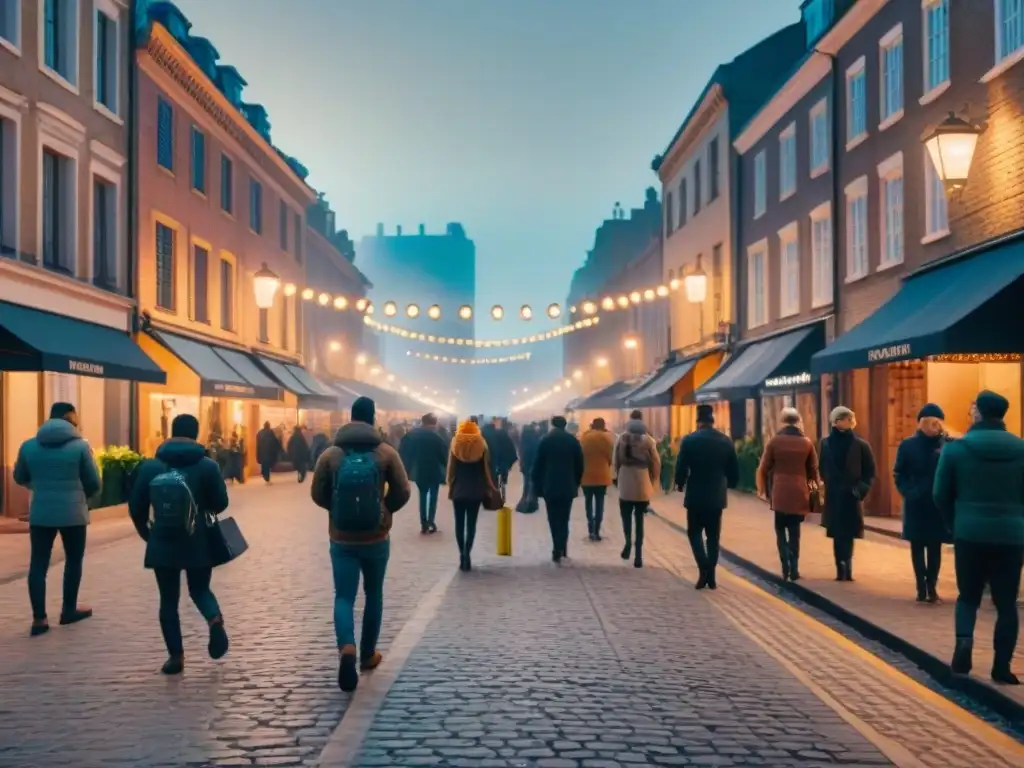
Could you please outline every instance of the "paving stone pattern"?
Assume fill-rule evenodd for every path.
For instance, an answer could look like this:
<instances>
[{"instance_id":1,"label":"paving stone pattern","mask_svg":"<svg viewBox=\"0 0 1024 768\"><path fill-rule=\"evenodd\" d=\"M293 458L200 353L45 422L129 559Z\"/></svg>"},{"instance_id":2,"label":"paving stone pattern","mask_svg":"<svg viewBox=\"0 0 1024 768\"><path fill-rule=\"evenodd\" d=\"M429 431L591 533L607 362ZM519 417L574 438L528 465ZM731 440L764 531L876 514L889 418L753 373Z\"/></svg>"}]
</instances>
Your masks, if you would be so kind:
<instances>
[{"instance_id":1,"label":"paving stone pattern","mask_svg":"<svg viewBox=\"0 0 1024 768\"><path fill-rule=\"evenodd\" d=\"M105 768L118 765L149 768L181 768L250 765L299 766L313 764L349 702L336 688L336 654L332 625L333 591L324 513L312 506L308 486L280 478L268 487L255 487L236 495L233 510L252 548L245 556L215 573L213 586L224 611L233 646L223 662L212 662L206 655L205 626L186 596L181 603L188 668L181 679L165 679L158 671L166 656L157 622L157 593L152 574L142 568L143 543L133 536L87 555L82 600L96 608L96 617L71 627L54 626L47 636L28 638L29 604L24 579L0 587L0 768ZM397 518L386 590L387 605L382 644L385 650L425 594L456 561L448 523L448 535L420 537L414 500ZM51 569L48 587L51 617L57 616L62 567Z\"/></svg>"},{"instance_id":2,"label":"paving stone pattern","mask_svg":"<svg viewBox=\"0 0 1024 768\"><path fill-rule=\"evenodd\" d=\"M709 600L668 570L652 567L639 570L619 560L620 533L599 544L581 541L582 515L577 509L569 551L571 562L559 568L550 563L544 516L515 516L516 553L512 559L494 558L492 521L483 517L478 569L454 579L437 614L379 711L355 766L463 766L467 768L612 768L635 765L740 766L890 765L884 756L757 645L736 629ZM651 536L682 538L663 527Z\"/></svg>"}]
</instances>

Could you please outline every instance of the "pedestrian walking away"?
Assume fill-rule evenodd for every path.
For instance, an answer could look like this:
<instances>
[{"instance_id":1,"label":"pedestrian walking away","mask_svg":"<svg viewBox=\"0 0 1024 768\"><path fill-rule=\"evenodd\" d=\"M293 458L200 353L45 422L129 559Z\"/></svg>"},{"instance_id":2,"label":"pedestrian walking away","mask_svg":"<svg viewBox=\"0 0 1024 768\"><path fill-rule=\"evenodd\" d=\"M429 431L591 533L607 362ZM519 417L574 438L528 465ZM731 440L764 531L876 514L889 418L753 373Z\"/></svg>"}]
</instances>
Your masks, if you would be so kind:
<instances>
[{"instance_id":1,"label":"pedestrian walking away","mask_svg":"<svg viewBox=\"0 0 1024 768\"><path fill-rule=\"evenodd\" d=\"M13 473L15 482L31 491L29 514L30 563L27 582L33 617L30 634L37 636L49 631L46 603L46 581L56 537L60 536L65 553L61 625L73 624L92 616L92 609L78 603L90 514L87 500L101 491L100 475L89 445L82 437L77 427L78 416L73 404L62 402L52 404L48 420L40 426L35 436L20 446Z\"/></svg>"},{"instance_id":2,"label":"pedestrian walking away","mask_svg":"<svg viewBox=\"0 0 1024 768\"><path fill-rule=\"evenodd\" d=\"M532 478L536 494L544 499L552 541L552 559L557 565L566 557L571 513L573 501L578 496L584 469L584 457L580 442L566 431L567 420L561 416L555 416L550 422L551 428L540 441L532 472Z\"/></svg>"},{"instance_id":3,"label":"pedestrian walking away","mask_svg":"<svg viewBox=\"0 0 1024 768\"><path fill-rule=\"evenodd\" d=\"M660 478L661 468L658 447L642 420L642 411L634 410L631 414L624 433L620 438L615 448L614 467L616 472L620 511L625 541L621 556L626 561L633 554L635 567L639 568L643 566L642 551L644 540L644 518Z\"/></svg>"},{"instance_id":4,"label":"pedestrian walking away","mask_svg":"<svg viewBox=\"0 0 1024 768\"><path fill-rule=\"evenodd\" d=\"M448 444L438 432L436 415L428 413L421 418L421 425L411 430L406 436L404 450L400 451L408 475L417 487L419 499L419 514L422 533L433 533L437 531L435 519L440 485L445 482L448 457Z\"/></svg>"},{"instance_id":5,"label":"pedestrian walking away","mask_svg":"<svg viewBox=\"0 0 1024 768\"><path fill-rule=\"evenodd\" d=\"M830 414L831 432L822 440L819 465L825 487L825 499L821 522L833 544L833 552L836 569L836 581L853 581L854 540L864 537L864 523L863 502L871 488L876 476L876 466L871 448L867 441L855 434L856 418L852 410L844 406L837 406Z\"/></svg>"},{"instance_id":6,"label":"pedestrian walking away","mask_svg":"<svg viewBox=\"0 0 1024 768\"><path fill-rule=\"evenodd\" d=\"M811 511L821 483L817 455L813 442L804 434L801 415L795 408L787 407L782 410L780 417L783 427L766 445L757 471L756 482L758 495L769 503L774 515L774 526L783 580L800 580L799 562L801 524Z\"/></svg>"},{"instance_id":7,"label":"pedestrian walking away","mask_svg":"<svg viewBox=\"0 0 1024 768\"><path fill-rule=\"evenodd\" d=\"M451 444L446 473L446 480L454 510L455 535L460 557L460 570L467 572L472 569L471 555L476 533L479 513L485 499L497 493L497 486L492 471L493 464L488 447L476 422L468 419L460 425Z\"/></svg>"},{"instance_id":8,"label":"pedestrian walking away","mask_svg":"<svg viewBox=\"0 0 1024 768\"><path fill-rule=\"evenodd\" d=\"M368 397L358 397L352 405L350 422L338 430L333 445L324 451L315 467L310 493L315 504L328 511L328 529L335 594L334 605L334 624L339 657L338 684L342 691L351 692L358 686L359 670L369 671L378 667L384 658L377 647L383 618L384 603L383 588L390 551L390 532L393 514L401 509L410 499L409 481L396 449L385 441L375 425L375 402ZM361 576L365 599L359 650L355 638L354 611Z\"/></svg>"},{"instance_id":9,"label":"pedestrian walking away","mask_svg":"<svg viewBox=\"0 0 1024 768\"><path fill-rule=\"evenodd\" d=\"M697 430L681 440L676 462L675 483L677 488L685 493L683 502L687 512L687 534L699 573L696 589L717 588L716 571L719 555L722 515L728 504L728 490L737 487L739 476L738 458L732 440L714 427L713 407L701 403L697 408Z\"/></svg>"},{"instance_id":10,"label":"pedestrian walking away","mask_svg":"<svg viewBox=\"0 0 1024 768\"><path fill-rule=\"evenodd\" d=\"M520 438L520 470L523 476L523 490L522 497L516 507L516 511L522 513L535 513L538 508L537 498L533 488L532 479L532 469L540 439L540 433L537 425L531 423L523 427Z\"/></svg>"},{"instance_id":11,"label":"pedestrian walking away","mask_svg":"<svg viewBox=\"0 0 1024 768\"><path fill-rule=\"evenodd\" d=\"M943 429L944 412L937 404L928 403L918 412L918 429L915 434L901 441L897 451L893 471L894 483L903 500L902 521L902 538L909 542L916 585L917 602L940 603L937 587L940 572L943 543L952 543L952 534L934 501L933 494L934 482L939 459L944 446L949 440Z\"/></svg>"},{"instance_id":12,"label":"pedestrian walking away","mask_svg":"<svg viewBox=\"0 0 1024 768\"><path fill-rule=\"evenodd\" d=\"M980 392L972 406L973 425L963 437L947 444L940 453L933 490L934 500L953 530L956 577L958 596L955 608L955 648L951 665L954 673L967 674L972 670L974 629L985 586L989 586L997 616L994 629L992 679L999 683L1017 685L1019 680L1010 667L1019 635L1018 597L1024 560L1024 440L1008 432L1004 419L1010 403L1003 396L987 390Z\"/></svg>"},{"instance_id":13,"label":"pedestrian walking away","mask_svg":"<svg viewBox=\"0 0 1024 768\"><path fill-rule=\"evenodd\" d=\"M282 451L281 443L271 426L270 422L266 421L257 435L256 442L256 457L261 469L261 473L265 482L269 483L271 479L271 471L279 459Z\"/></svg>"},{"instance_id":14,"label":"pedestrian walking away","mask_svg":"<svg viewBox=\"0 0 1024 768\"><path fill-rule=\"evenodd\" d=\"M518 459L515 446L507 427L507 421L499 417L494 417L491 423L481 429L481 433L487 444L492 464L492 471L496 485L507 485L509 473Z\"/></svg>"},{"instance_id":15,"label":"pedestrian walking away","mask_svg":"<svg viewBox=\"0 0 1024 768\"><path fill-rule=\"evenodd\" d=\"M589 429L579 438L584 458L582 482L589 538L594 541L600 541L607 489L612 484L615 449L614 439L606 427L604 419L599 417L593 420Z\"/></svg>"},{"instance_id":16,"label":"pedestrian walking away","mask_svg":"<svg viewBox=\"0 0 1024 768\"><path fill-rule=\"evenodd\" d=\"M229 643L220 606L210 586L214 564L210 547L210 528L216 516L226 510L229 502L225 481L215 461L206 456L203 446L197 442L200 424L194 416L183 414L173 418L170 438L159 446L153 459L147 459L140 465L129 503L129 514L140 536L146 543L144 567L153 570L159 594L159 623L169 657L160 671L167 676L183 672L185 659L179 611L182 571L185 575L189 596L209 626L208 653L212 659L222 658L228 651Z\"/></svg>"},{"instance_id":17,"label":"pedestrian walking away","mask_svg":"<svg viewBox=\"0 0 1024 768\"><path fill-rule=\"evenodd\" d=\"M287 449L288 458L297 474L298 482L303 483L310 467L312 453L302 427L296 425L288 442Z\"/></svg>"}]
</instances>

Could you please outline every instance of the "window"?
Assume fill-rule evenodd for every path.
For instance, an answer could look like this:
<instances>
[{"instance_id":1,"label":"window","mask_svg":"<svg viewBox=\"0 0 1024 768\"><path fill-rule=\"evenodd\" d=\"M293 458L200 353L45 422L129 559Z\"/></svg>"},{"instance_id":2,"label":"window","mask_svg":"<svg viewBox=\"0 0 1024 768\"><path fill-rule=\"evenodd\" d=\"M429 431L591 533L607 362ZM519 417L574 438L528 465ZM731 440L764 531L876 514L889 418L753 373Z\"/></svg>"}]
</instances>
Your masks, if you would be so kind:
<instances>
[{"instance_id":1,"label":"window","mask_svg":"<svg viewBox=\"0 0 1024 768\"><path fill-rule=\"evenodd\" d=\"M269 343L269 310L265 309L259 309L258 332L258 341L262 343Z\"/></svg>"},{"instance_id":2,"label":"window","mask_svg":"<svg viewBox=\"0 0 1024 768\"><path fill-rule=\"evenodd\" d=\"M44 28L44 60L45 70L55 74L72 86L77 86L77 65L79 26L78 11L78 0L44 0L43 22Z\"/></svg>"},{"instance_id":3,"label":"window","mask_svg":"<svg viewBox=\"0 0 1024 768\"><path fill-rule=\"evenodd\" d=\"M284 350L289 350L291 323L291 317L294 311L294 297L290 296L284 296L281 305L281 348Z\"/></svg>"},{"instance_id":4,"label":"window","mask_svg":"<svg viewBox=\"0 0 1024 768\"><path fill-rule=\"evenodd\" d=\"M201 323L209 323L209 294L208 290L209 276L209 253L208 249L197 244L193 244L189 274L189 319Z\"/></svg>"},{"instance_id":5,"label":"window","mask_svg":"<svg viewBox=\"0 0 1024 768\"><path fill-rule=\"evenodd\" d=\"M800 268L799 235L798 224L795 222L779 231L780 247L780 294L779 317L785 317L799 313L800 309Z\"/></svg>"},{"instance_id":6,"label":"window","mask_svg":"<svg viewBox=\"0 0 1024 768\"><path fill-rule=\"evenodd\" d=\"M720 164L719 149L719 141L718 137L713 137L709 143L709 202L713 201L718 198L720 190L719 169Z\"/></svg>"},{"instance_id":7,"label":"window","mask_svg":"<svg viewBox=\"0 0 1024 768\"><path fill-rule=\"evenodd\" d=\"M18 158L19 140L18 136L20 123L8 117L0 107L0 256L17 256L18 252L17 238L19 221L21 195L18 174L19 167Z\"/></svg>"},{"instance_id":8,"label":"window","mask_svg":"<svg viewBox=\"0 0 1024 768\"><path fill-rule=\"evenodd\" d=\"M949 61L949 0L928 0L922 9L924 29L923 38L924 92L926 97L950 81Z\"/></svg>"},{"instance_id":9,"label":"window","mask_svg":"<svg viewBox=\"0 0 1024 768\"><path fill-rule=\"evenodd\" d=\"M721 322L723 313L723 270L722 266L723 256L723 247L722 243L718 243L713 246L712 251L711 285L714 304L714 321L716 325Z\"/></svg>"},{"instance_id":10,"label":"window","mask_svg":"<svg viewBox=\"0 0 1024 768\"><path fill-rule=\"evenodd\" d=\"M846 188L846 211L847 229L846 234L847 252L846 281L850 282L866 276L869 268L867 239L868 235L867 190L867 176L862 176Z\"/></svg>"},{"instance_id":11,"label":"window","mask_svg":"<svg viewBox=\"0 0 1024 768\"><path fill-rule=\"evenodd\" d=\"M880 40L880 128L886 127L899 120L903 113L903 48L902 25L897 25Z\"/></svg>"},{"instance_id":12,"label":"window","mask_svg":"<svg viewBox=\"0 0 1024 768\"><path fill-rule=\"evenodd\" d=\"M293 219L293 227L295 244L295 248L294 252L296 257L297 262L301 264L303 260L303 239L304 231L301 214L295 213Z\"/></svg>"},{"instance_id":13,"label":"window","mask_svg":"<svg viewBox=\"0 0 1024 768\"><path fill-rule=\"evenodd\" d=\"M16 51L20 50L21 40L21 6L22 0L0 0L0 43L3 47L12 48Z\"/></svg>"},{"instance_id":14,"label":"window","mask_svg":"<svg viewBox=\"0 0 1024 768\"><path fill-rule=\"evenodd\" d=\"M902 153L897 153L879 165L878 172L880 180L881 222L881 253L879 269L902 263L904 255L904 239L903 222L904 194Z\"/></svg>"},{"instance_id":15,"label":"window","mask_svg":"<svg viewBox=\"0 0 1024 768\"><path fill-rule=\"evenodd\" d=\"M795 123L791 123L788 127L783 130L779 137L780 187L780 201L786 199L795 193L797 184L797 170L796 137Z\"/></svg>"},{"instance_id":16,"label":"window","mask_svg":"<svg viewBox=\"0 0 1024 768\"><path fill-rule=\"evenodd\" d=\"M263 206L262 193L262 188L259 182L250 179L250 227L252 231L258 234L262 234L262 210Z\"/></svg>"},{"instance_id":17,"label":"window","mask_svg":"<svg viewBox=\"0 0 1024 768\"><path fill-rule=\"evenodd\" d=\"M93 281L96 286L109 290L116 289L118 284L117 253L117 211L118 203L117 186L106 179L93 176L93 265L92 269Z\"/></svg>"},{"instance_id":18,"label":"window","mask_svg":"<svg viewBox=\"0 0 1024 768\"><path fill-rule=\"evenodd\" d=\"M156 225L155 245L156 255L156 306L162 309L173 312L176 308L175 267L176 231L158 221Z\"/></svg>"},{"instance_id":19,"label":"window","mask_svg":"<svg viewBox=\"0 0 1024 768\"><path fill-rule=\"evenodd\" d=\"M829 143L830 139L828 112L828 99L823 99L812 108L810 115L810 174L813 178L827 171L829 167L830 151Z\"/></svg>"},{"instance_id":20,"label":"window","mask_svg":"<svg viewBox=\"0 0 1024 768\"><path fill-rule=\"evenodd\" d=\"M929 154L926 149L924 162L925 170L925 209L926 215L925 242L930 242L949 234L947 199L945 187L936 170Z\"/></svg>"},{"instance_id":21,"label":"window","mask_svg":"<svg viewBox=\"0 0 1024 768\"><path fill-rule=\"evenodd\" d=\"M234 318L235 292L235 265L233 260L223 256L220 261L220 311L221 317L220 322L222 330L233 332L235 328Z\"/></svg>"},{"instance_id":22,"label":"window","mask_svg":"<svg viewBox=\"0 0 1024 768\"><path fill-rule=\"evenodd\" d=\"M170 171L174 171L174 110L170 103L162 98L158 98L157 129L157 159L158 165Z\"/></svg>"},{"instance_id":23,"label":"window","mask_svg":"<svg viewBox=\"0 0 1024 768\"><path fill-rule=\"evenodd\" d=\"M227 155L221 154L221 204L222 210L228 213L233 213L233 165L231 160Z\"/></svg>"},{"instance_id":24,"label":"window","mask_svg":"<svg viewBox=\"0 0 1024 768\"><path fill-rule=\"evenodd\" d=\"M754 219L758 218L766 212L766 151L762 150L755 156L754 165Z\"/></svg>"},{"instance_id":25,"label":"window","mask_svg":"<svg viewBox=\"0 0 1024 768\"><path fill-rule=\"evenodd\" d=\"M42 207L43 257L44 266L48 269L68 275L75 276L77 235L76 226L76 163L73 158L63 155L48 147L43 147Z\"/></svg>"},{"instance_id":26,"label":"window","mask_svg":"<svg viewBox=\"0 0 1024 768\"><path fill-rule=\"evenodd\" d=\"M849 149L865 136L867 132L865 61L862 56L858 61L849 68L846 75L847 97L847 144Z\"/></svg>"},{"instance_id":27,"label":"window","mask_svg":"<svg viewBox=\"0 0 1024 768\"><path fill-rule=\"evenodd\" d=\"M812 307L816 308L831 304L833 300L833 259L831 203L825 203L811 211L812 289Z\"/></svg>"},{"instance_id":28,"label":"window","mask_svg":"<svg viewBox=\"0 0 1024 768\"><path fill-rule=\"evenodd\" d=\"M688 209L687 179L683 177L680 181L678 192L679 202L678 220L680 229L687 223Z\"/></svg>"},{"instance_id":29,"label":"window","mask_svg":"<svg viewBox=\"0 0 1024 768\"><path fill-rule=\"evenodd\" d=\"M193 125L191 132L191 180L192 188L197 191L205 194L206 188L206 153L205 134Z\"/></svg>"},{"instance_id":30,"label":"window","mask_svg":"<svg viewBox=\"0 0 1024 768\"><path fill-rule=\"evenodd\" d=\"M996 61L1000 62L1012 56L1024 46L1024 0L996 0Z\"/></svg>"},{"instance_id":31,"label":"window","mask_svg":"<svg viewBox=\"0 0 1024 768\"><path fill-rule=\"evenodd\" d=\"M118 110L119 66L118 16L98 7L95 13L95 66L94 70L95 102L116 116Z\"/></svg>"},{"instance_id":32,"label":"window","mask_svg":"<svg viewBox=\"0 0 1024 768\"><path fill-rule=\"evenodd\" d=\"M702 170L699 158L694 164L693 191L693 214L696 215L701 210L702 204Z\"/></svg>"},{"instance_id":33,"label":"window","mask_svg":"<svg viewBox=\"0 0 1024 768\"><path fill-rule=\"evenodd\" d=\"M758 246L752 246L748 253L748 328L754 328L766 324L768 320L766 268L767 256L767 244L763 241Z\"/></svg>"},{"instance_id":34,"label":"window","mask_svg":"<svg viewBox=\"0 0 1024 768\"><path fill-rule=\"evenodd\" d=\"M673 221L673 197L671 192L668 192L666 196L664 208L665 220L665 236L667 237L671 236L674 230Z\"/></svg>"},{"instance_id":35,"label":"window","mask_svg":"<svg viewBox=\"0 0 1024 768\"><path fill-rule=\"evenodd\" d=\"M288 233L289 212L285 201L279 201L279 245L282 250L287 251L289 242Z\"/></svg>"}]
</instances>

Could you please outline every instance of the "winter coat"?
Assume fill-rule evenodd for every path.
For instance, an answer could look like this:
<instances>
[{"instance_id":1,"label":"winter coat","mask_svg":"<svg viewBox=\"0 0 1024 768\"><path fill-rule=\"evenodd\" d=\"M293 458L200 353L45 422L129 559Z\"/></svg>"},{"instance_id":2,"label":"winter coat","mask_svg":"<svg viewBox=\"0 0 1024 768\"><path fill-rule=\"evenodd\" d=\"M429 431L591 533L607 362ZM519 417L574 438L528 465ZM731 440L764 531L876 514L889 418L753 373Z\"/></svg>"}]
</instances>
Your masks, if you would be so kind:
<instances>
[{"instance_id":1,"label":"winter coat","mask_svg":"<svg viewBox=\"0 0 1024 768\"><path fill-rule=\"evenodd\" d=\"M408 433L403 457L408 475L413 482L425 487L437 486L445 482L448 457L448 445L435 428L421 426L413 429Z\"/></svg>"},{"instance_id":2,"label":"winter coat","mask_svg":"<svg viewBox=\"0 0 1024 768\"><path fill-rule=\"evenodd\" d=\"M257 462L262 465L268 465L272 466L278 462L282 449L280 441L275 433L270 429L265 427L257 433L256 442L256 452Z\"/></svg>"},{"instance_id":3,"label":"winter coat","mask_svg":"<svg viewBox=\"0 0 1024 768\"><path fill-rule=\"evenodd\" d=\"M948 439L942 434L935 437L930 437L919 431L900 442L896 455L893 471L895 485L903 500L903 520L902 539L921 544L952 542L952 534L933 498L934 482L940 456Z\"/></svg>"},{"instance_id":4,"label":"winter coat","mask_svg":"<svg viewBox=\"0 0 1024 768\"><path fill-rule=\"evenodd\" d=\"M502 475L508 473L516 462L518 458L515 447L511 437L506 429L500 429L490 424L482 428L481 433L487 444L493 470Z\"/></svg>"},{"instance_id":5,"label":"winter coat","mask_svg":"<svg viewBox=\"0 0 1024 768\"><path fill-rule=\"evenodd\" d=\"M612 484L613 478L613 466L615 454L615 444L614 439L610 432L605 429L589 429L579 438L584 458L584 468L581 483L582 487L606 487Z\"/></svg>"},{"instance_id":6,"label":"winter coat","mask_svg":"<svg viewBox=\"0 0 1024 768\"><path fill-rule=\"evenodd\" d=\"M961 438L947 444L940 454L933 491L934 501L947 520L951 522L955 540L976 543L986 543L1024 546L1024 440L1009 433L1002 421L986 421L975 425Z\"/></svg>"},{"instance_id":7,"label":"winter coat","mask_svg":"<svg viewBox=\"0 0 1024 768\"><path fill-rule=\"evenodd\" d=\"M314 467L322 454L330 444L330 442L325 434L321 433L317 433L313 438L311 444L311 466Z\"/></svg>"},{"instance_id":8,"label":"winter coat","mask_svg":"<svg viewBox=\"0 0 1024 768\"><path fill-rule=\"evenodd\" d=\"M864 538L863 501L868 494L876 477L876 467L870 444L851 431L844 431L833 428L831 434L821 441L820 468L825 488L825 506L823 510L821 524L830 538Z\"/></svg>"},{"instance_id":9,"label":"winter coat","mask_svg":"<svg viewBox=\"0 0 1024 768\"><path fill-rule=\"evenodd\" d=\"M770 439L762 455L756 478L758 491L769 499L772 510L786 514L806 516L812 511L810 486L820 483L817 453L812 441L796 426L786 426Z\"/></svg>"},{"instance_id":10,"label":"winter coat","mask_svg":"<svg viewBox=\"0 0 1024 768\"><path fill-rule=\"evenodd\" d=\"M653 498L656 486L660 478L661 465L656 442L648 435L644 423L635 419L627 422L627 430L620 438L615 448L614 466L617 479L618 495L621 501L638 502L648 502Z\"/></svg>"},{"instance_id":11,"label":"winter coat","mask_svg":"<svg viewBox=\"0 0 1024 768\"><path fill-rule=\"evenodd\" d=\"M384 441L379 431L372 425L362 422L350 422L339 429L335 437L334 444L325 450L316 464L311 485L311 495L315 504L330 512L333 499L335 475L346 453L352 451L371 453L376 461L380 478L380 494L382 510L380 529L373 532L336 531L332 517L328 516L328 530L331 540L339 543L360 544L376 543L387 539L392 525L392 515L407 503L411 494L407 475L396 450Z\"/></svg>"},{"instance_id":12,"label":"winter coat","mask_svg":"<svg viewBox=\"0 0 1024 768\"><path fill-rule=\"evenodd\" d=\"M563 428L552 427L548 433L540 440L531 475L535 495L549 502L569 501L578 495L584 469L584 457L580 442Z\"/></svg>"},{"instance_id":13,"label":"winter coat","mask_svg":"<svg viewBox=\"0 0 1024 768\"><path fill-rule=\"evenodd\" d=\"M520 468L524 476L528 476L532 469L540 439L540 435L538 429L531 425L523 426L520 439Z\"/></svg>"},{"instance_id":14,"label":"winter coat","mask_svg":"<svg viewBox=\"0 0 1024 768\"><path fill-rule=\"evenodd\" d=\"M288 442L287 451L289 460L293 467L297 471L301 471L309 468L311 464L311 452L310 447L301 429L296 428L293 432Z\"/></svg>"},{"instance_id":15,"label":"winter coat","mask_svg":"<svg viewBox=\"0 0 1024 768\"><path fill-rule=\"evenodd\" d=\"M492 462L487 444L476 425L471 422L465 422L458 430L452 442L446 470L446 481L449 488L449 497L453 502L466 503L481 503L496 489L495 480L492 474Z\"/></svg>"},{"instance_id":16,"label":"winter coat","mask_svg":"<svg viewBox=\"0 0 1024 768\"><path fill-rule=\"evenodd\" d=\"M16 483L32 491L28 521L32 526L51 527L82 526L90 523L88 500L101 490L100 474L89 445L74 425L63 419L49 419L40 426L35 437L24 442L20 447L13 474Z\"/></svg>"},{"instance_id":17,"label":"winter coat","mask_svg":"<svg viewBox=\"0 0 1024 768\"><path fill-rule=\"evenodd\" d=\"M675 485L685 492L683 504L687 510L722 511L728 506L728 490L737 486L739 478L739 466L735 447L730 438L712 426L702 425L695 431L682 438L676 460Z\"/></svg>"},{"instance_id":18,"label":"winter coat","mask_svg":"<svg viewBox=\"0 0 1024 768\"><path fill-rule=\"evenodd\" d=\"M226 485L217 463L205 455L204 447L195 441L185 438L170 438L156 450L155 458L146 460L140 465L129 502L129 514L141 538L147 543L143 567L183 570L208 568L212 567L207 517L216 515L227 509L229 503ZM172 536L150 530L150 483L155 477L171 470L176 470L182 474L196 503L199 514L193 535Z\"/></svg>"}]
</instances>

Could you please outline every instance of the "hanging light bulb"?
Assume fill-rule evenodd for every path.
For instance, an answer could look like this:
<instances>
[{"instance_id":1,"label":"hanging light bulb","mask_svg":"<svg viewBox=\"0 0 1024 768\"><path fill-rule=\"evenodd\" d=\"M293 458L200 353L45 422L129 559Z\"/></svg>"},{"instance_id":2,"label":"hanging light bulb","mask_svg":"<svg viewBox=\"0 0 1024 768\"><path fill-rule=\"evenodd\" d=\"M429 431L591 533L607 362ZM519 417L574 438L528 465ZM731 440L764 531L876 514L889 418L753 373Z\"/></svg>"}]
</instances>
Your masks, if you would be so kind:
<instances>
[{"instance_id":1,"label":"hanging light bulb","mask_svg":"<svg viewBox=\"0 0 1024 768\"><path fill-rule=\"evenodd\" d=\"M641 293L637 291L630 292L629 298L630 302L634 304L638 304L642 299Z\"/></svg>"},{"instance_id":2,"label":"hanging light bulb","mask_svg":"<svg viewBox=\"0 0 1024 768\"><path fill-rule=\"evenodd\" d=\"M473 314L473 308L469 305L463 305L458 309L458 314L459 318L463 320L467 320L471 319Z\"/></svg>"},{"instance_id":3,"label":"hanging light bulb","mask_svg":"<svg viewBox=\"0 0 1024 768\"><path fill-rule=\"evenodd\" d=\"M492 319L497 320L503 319L504 315L504 308L500 305L494 305L491 309L491 315Z\"/></svg>"},{"instance_id":4,"label":"hanging light bulb","mask_svg":"<svg viewBox=\"0 0 1024 768\"><path fill-rule=\"evenodd\" d=\"M339 310L343 310L347 308L348 304L347 299L343 296L336 296L333 303L335 309Z\"/></svg>"},{"instance_id":5,"label":"hanging light bulb","mask_svg":"<svg viewBox=\"0 0 1024 768\"><path fill-rule=\"evenodd\" d=\"M547 307L547 314L551 319L555 319L561 316L562 311L560 305L556 303L553 303Z\"/></svg>"},{"instance_id":6,"label":"hanging light bulb","mask_svg":"<svg viewBox=\"0 0 1024 768\"><path fill-rule=\"evenodd\" d=\"M646 289L643 294L644 301L652 301L656 298L656 294L654 289Z\"/></svg>"},{"instance_id":7,"label":"hanging light bulb","mask_svg":"<svg viewBox=\"0 0 1024 768\"><path fill-rule=\"evenodd\" d=\"M315 293L312 288L306 288L302 292L301 297L303 300L310 301L314 299Z\"/></svg>"},{"instance_id":8,"label":"hanging light bulb","mask_svg":"<svg viewBox=\"0 0 1024 768\"><path fill-rule=\"evenodd\" d=\"M418 305L411 302L406 308L406 315L410 318L414 318L418 317L420 313L420 309Z\"/></svg>"},{"instance_id":9,"label":"hanging light bulb","mask_svg":"<svg viewBox=\"0 0 1024 768\"><path fill-rule=\"evenodd\" d=\"M393 317L397 315L398 309L396 303L392 301L387 301L383 306L384 314L388 317Z\"/></svg>"},{"instance_id":10,"label":"hanging light bulb","mask_svg":"<svg viewBox=\"0 0 1024 768\"><path fill-rule=\"evenodd\" d=\"M597 311L597 306L594 301L589 301L584 302L582 306L583 312L588 315L594 315Z\"/></svg>"},{"instance_id":11,"label":"hanging light bulb","mask_svg":"<svg viewBox=\"0 0 1024 768\"><path fill-rule=\"evenodd\" d=\"M428 317L432 320L436 320L440 319L441 315L441 309L439 305L434 304L429 307L427 313Z\"/></svg>"},{"instance_id":12,"label":"hanging light bulb","mask_svg":"<svg viewBox=\"0 0 1024 768\"><path fill-rule=\"evenodd\" d=\"M656 290L656 295L661 298L668 296L669 292L669 288L664 285L659 285Z\"/></svg>"},{"instance_id":13,"label":"hanging light bulb","mask_svg":"<svg viewBox=\"0 0 1024 768\"><path fill-rule=\"evenodd\" d=\"M671 291L675 291L679 289L681 285L680 279L676 278L672 278L669 283L669 287Z\"/></svg>"},{"instance_id":14,"label":"hanging light bulb","mask_svg":"<svg viewBox=\"0 0 1024 768\"><path fill-rule=\"evenodd\" d=\"M355 307L358 311L363 312L366 310L369 303L366 298L361 298L357 300Z\"/></svg>"},{"instance_id":15,"label":"hanging light bulb","mask_svg":"<svg viewBox=\"0 0 1024 768\"><path fill-rule=\"evenodd\" d=\"M374 313L375 309L374 305L370 302L365 309L367 315L371 315Z\"/></svg>"},{"instance_id":16,"label":"hanging light bulb","mask_svg":"<svg viewBox=\"0 0 1024 768\"><path fill-rule=\"evenodd\" d=\"M611 296L607 296L602 299L601 306L603 310L608 311L613 311L615 308L615 301Z\"/></svg>"},{"instance_id":17,"label":"hanging light bulb","mask_svg":"<svg viewBox=\"0 0 1024 768\"><path fill-rule=\"evenodd\" d=\"M327 306L330 302L331 298L329 294L324 292L319 294L318 299L318 303L322 306Z\"/></svg>"},{"instance_id":18,"label":"hanging light bulb","mask_svg":"<svg viewBox=\"0 0 1024 768\"><path fill-rule=\"evenodd\" d=\"M531 320L533 315L532 308L528 305L524 304L520 309L520 317L524 320Z\"/></svg>"},{"instance_id":19,"label":"hanging light bulb","mask_svg":"<svg viewBox=\"0 0 1024 768\"><path fill-rule=\"evenodd\" d=\"M297 291L297 286L293 283L286 283L283 288L283 293L286 297L290 297L295 295Z\"/></svg>"},{"instance_id":20,"label":"hanging light bulb","mask_svg":"<svg viewBox=\"0 0 1024 768\"><path fill-rule=\"evenodd\" d=\"M617 299L617 303L620 308L627 308L629 305L629 298L625 295L620 295Z\"/></svg>"}]
</instances>

